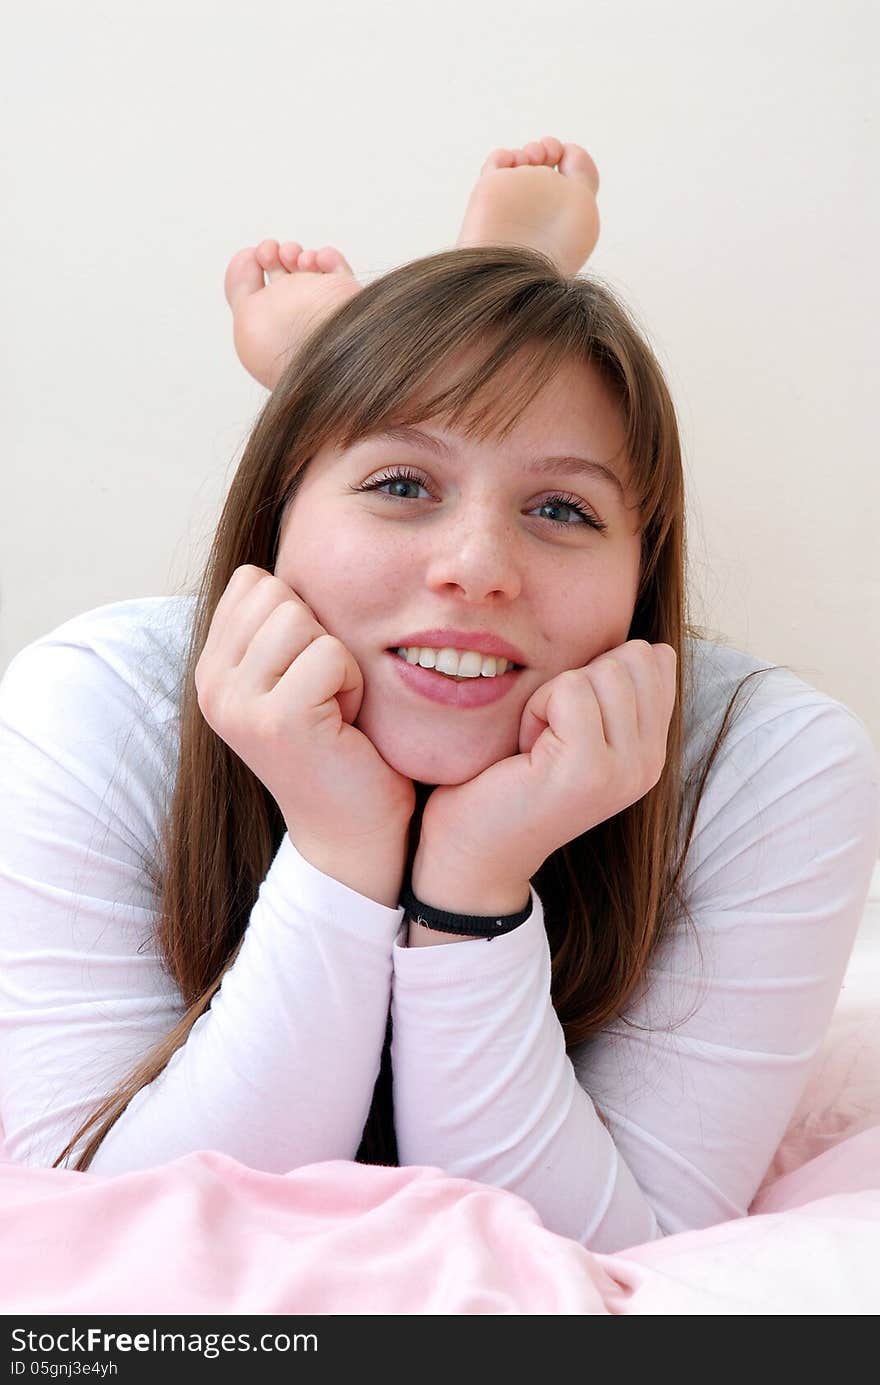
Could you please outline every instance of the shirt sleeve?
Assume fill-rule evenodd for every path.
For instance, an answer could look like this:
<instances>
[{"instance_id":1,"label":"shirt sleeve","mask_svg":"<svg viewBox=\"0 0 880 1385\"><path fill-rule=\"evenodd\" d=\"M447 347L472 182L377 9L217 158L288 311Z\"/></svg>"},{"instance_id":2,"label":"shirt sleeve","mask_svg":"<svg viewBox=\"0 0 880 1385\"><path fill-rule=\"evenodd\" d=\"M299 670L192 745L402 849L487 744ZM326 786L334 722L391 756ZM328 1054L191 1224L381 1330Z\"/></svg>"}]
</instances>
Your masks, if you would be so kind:
<instances>
[{"instance_id":1,"label":"shirt sleeve","mask_svg":"<svg viewBox=\"0 0 880 1385\"><path fill-rule=\"evenodd\" d=\"M547 1228L607 1254L663 1236L745 1215L796 1107L832 1015L864 907L880 836L877 754L863 725L846 707L829 699L750 724L713 766L700 803L683 886L693 924L675 918L660 942L634 1001L620 1019L566 1055L564 1036L551 1002L549 949L540 901L532 887L533 914L520 928L498 938L414 949L394 946L392 1062L400 1163L429 1165L513 1191L534 1205Z\"/></svg>"},{"instance_id":2,"label":"shirt sleeve","mask_svg":"<svg viewBox=\"0 0 880 1385\"><path fill-rule=\"evenodd\" d=\"M0 686L0 1108L7 1160L50 1166L82 1122L183 1015L186 1007L152 940L158 906L146 869L167 800L171 727L149 712L129 683L92 650L72 644L43 642L27 647L12 661ZM118 1174L162 1163L197 1150L217 1150L268 1173L356 1155L378 1075L390 1000L392 946L404 913L367 898L310 866L285 833L253 906L241 949L208 1008L160 1075L135 1095L98 1150L90 1169L98 1174Z\"/></svg>"}]
</instances>

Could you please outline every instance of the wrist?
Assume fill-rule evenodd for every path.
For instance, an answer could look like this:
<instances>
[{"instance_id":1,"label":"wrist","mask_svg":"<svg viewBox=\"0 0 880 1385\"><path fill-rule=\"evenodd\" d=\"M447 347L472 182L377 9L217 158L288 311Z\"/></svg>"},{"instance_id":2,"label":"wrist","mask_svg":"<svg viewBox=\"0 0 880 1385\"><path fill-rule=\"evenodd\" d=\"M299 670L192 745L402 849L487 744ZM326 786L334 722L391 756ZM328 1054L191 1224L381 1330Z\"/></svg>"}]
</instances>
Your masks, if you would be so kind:
<instances>
[{"instance_id":1,"label":"wrist","mask_svg":"<svg viewBox=\"0 0 880 1385\"><path fill-rule=\"evenodd\" d=\"M461 857L439 852L434 853L420 845L413 864L410 883L411 891L420 902L446 913L477 916L483 918L501 918L519 913L529 905L531 894L529 881L522 881L512 874L502 878L492 875L477 863L463 861ZM473 934L458 934L422 926L408 913L410 946L418 946L438 942L473 940Z\"/></svg>"},{"instance_id":2,"label":"wrist","mask_svg":"<svg viewBox=\"0 0 880 1385\"><path fill-rule=\"evenodd\" d=\"M311 842L287 831L300 856L320 872L338 881L354 891L391 909L398 909L405 867L405 842L380 842L355 847Z\"/></svg>"},{"instance_id":3,"label":"wrist","mask_svg":"<svg viewBox=\"0 0 880 1385\"><path fill-rule=\"evenodd\" d=\"M407 947L411 948L415 947L432 946L463 941L479 941L479 939L469 935L450 933L426 927L407 914Z\"/></svg>"}]
</instances>

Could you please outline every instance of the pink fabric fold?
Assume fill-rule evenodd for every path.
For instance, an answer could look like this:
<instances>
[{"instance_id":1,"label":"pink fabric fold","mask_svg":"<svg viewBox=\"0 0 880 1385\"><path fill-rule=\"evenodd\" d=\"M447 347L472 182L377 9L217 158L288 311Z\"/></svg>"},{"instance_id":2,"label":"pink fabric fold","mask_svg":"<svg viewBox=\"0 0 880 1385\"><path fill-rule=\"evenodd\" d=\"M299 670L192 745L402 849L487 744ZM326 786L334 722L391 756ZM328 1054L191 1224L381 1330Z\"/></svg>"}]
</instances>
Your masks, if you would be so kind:
<instances>
[{"instance_id":1,"label":"pink fabric fold","mask_svg":"<svg viewBox=\"0 0 880 1385\"><path fill-rule=\"evenodd\" d=\"M748 1217L652 1242L616 1255L593 1253L543 1227L534 1208L516 1195L425 1167L385 1168L331 1160L281 1175L257 1172L217 1152L198 1152L154 1169L113 1177L0 1163L0 1305L5 1314L460 1314L575 1315L604 1314L875 1314L880 1308L880 1126L851 1137L761 1190Z\"/></svg>"}]
</instances>

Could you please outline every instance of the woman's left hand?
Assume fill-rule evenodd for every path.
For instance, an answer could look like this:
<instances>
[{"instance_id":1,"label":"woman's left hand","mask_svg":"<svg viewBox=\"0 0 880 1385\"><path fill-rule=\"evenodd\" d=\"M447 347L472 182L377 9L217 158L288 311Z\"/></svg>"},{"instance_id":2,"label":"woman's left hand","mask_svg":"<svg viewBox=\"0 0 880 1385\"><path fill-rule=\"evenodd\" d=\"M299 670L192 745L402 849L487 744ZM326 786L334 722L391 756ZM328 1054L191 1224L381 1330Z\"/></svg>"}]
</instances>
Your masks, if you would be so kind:
<instances>
[{"instance_id":1,"label":"woman's left hand","mask_svg":"<svg viewBox=\"0 0 880 1385\"><path fill-rule=\"evenodd\" d=\"M676 653L670 645L635 639L602 654L583 667L564 671L534 691L523 709L518 736L519 754L494 763L465 784L435 787L424 806L419 852L499 881L513 878L527 883L552 852L637 801L659 781L666 759L666 741L676 695Z\"/></svg>"}]
</instances>

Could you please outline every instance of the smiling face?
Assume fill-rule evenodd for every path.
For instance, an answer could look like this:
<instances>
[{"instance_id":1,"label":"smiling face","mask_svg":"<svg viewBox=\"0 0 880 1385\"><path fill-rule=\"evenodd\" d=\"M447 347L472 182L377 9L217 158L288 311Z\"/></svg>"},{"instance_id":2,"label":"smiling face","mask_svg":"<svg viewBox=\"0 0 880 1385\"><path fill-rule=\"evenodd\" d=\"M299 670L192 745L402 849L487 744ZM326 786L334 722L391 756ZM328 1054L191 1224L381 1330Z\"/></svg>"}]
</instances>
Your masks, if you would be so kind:
<instances>
[{"instance_id":1,"label":"smiling face","mask_svg":"<svg viewBox=\"0 0 880 1385\"><path fill-rule=\"evenodd\" d=\"M275 573L307 602L324 628L343 642L358 661L364 680L363 701L356 723L395 770L425 785L464 783L495 762L517 753L521 713L532 692L564 670L582 666L627 639L636 600L640 566L639 512L627 485L623 424L613 398L596 370L571 361L535 397L503 440L475 441L433 419L416 431L447 445L448 456L416 439L367 437L349 449L323 448L313 457L282 523ZM483 707L465 708L433 702L404 684L389 648L430 626L494 632L522 650L524 666L502 698ZM622 481L625 493L598 472L577 474L557 463L540 472L532 468L542 458L587 458L604 465ZM401 468L419 479L392 480L373 490L357 489ZM606 527L599 531L567 503L549 502L562 494Z\"/></svg>"}]
</instances>

